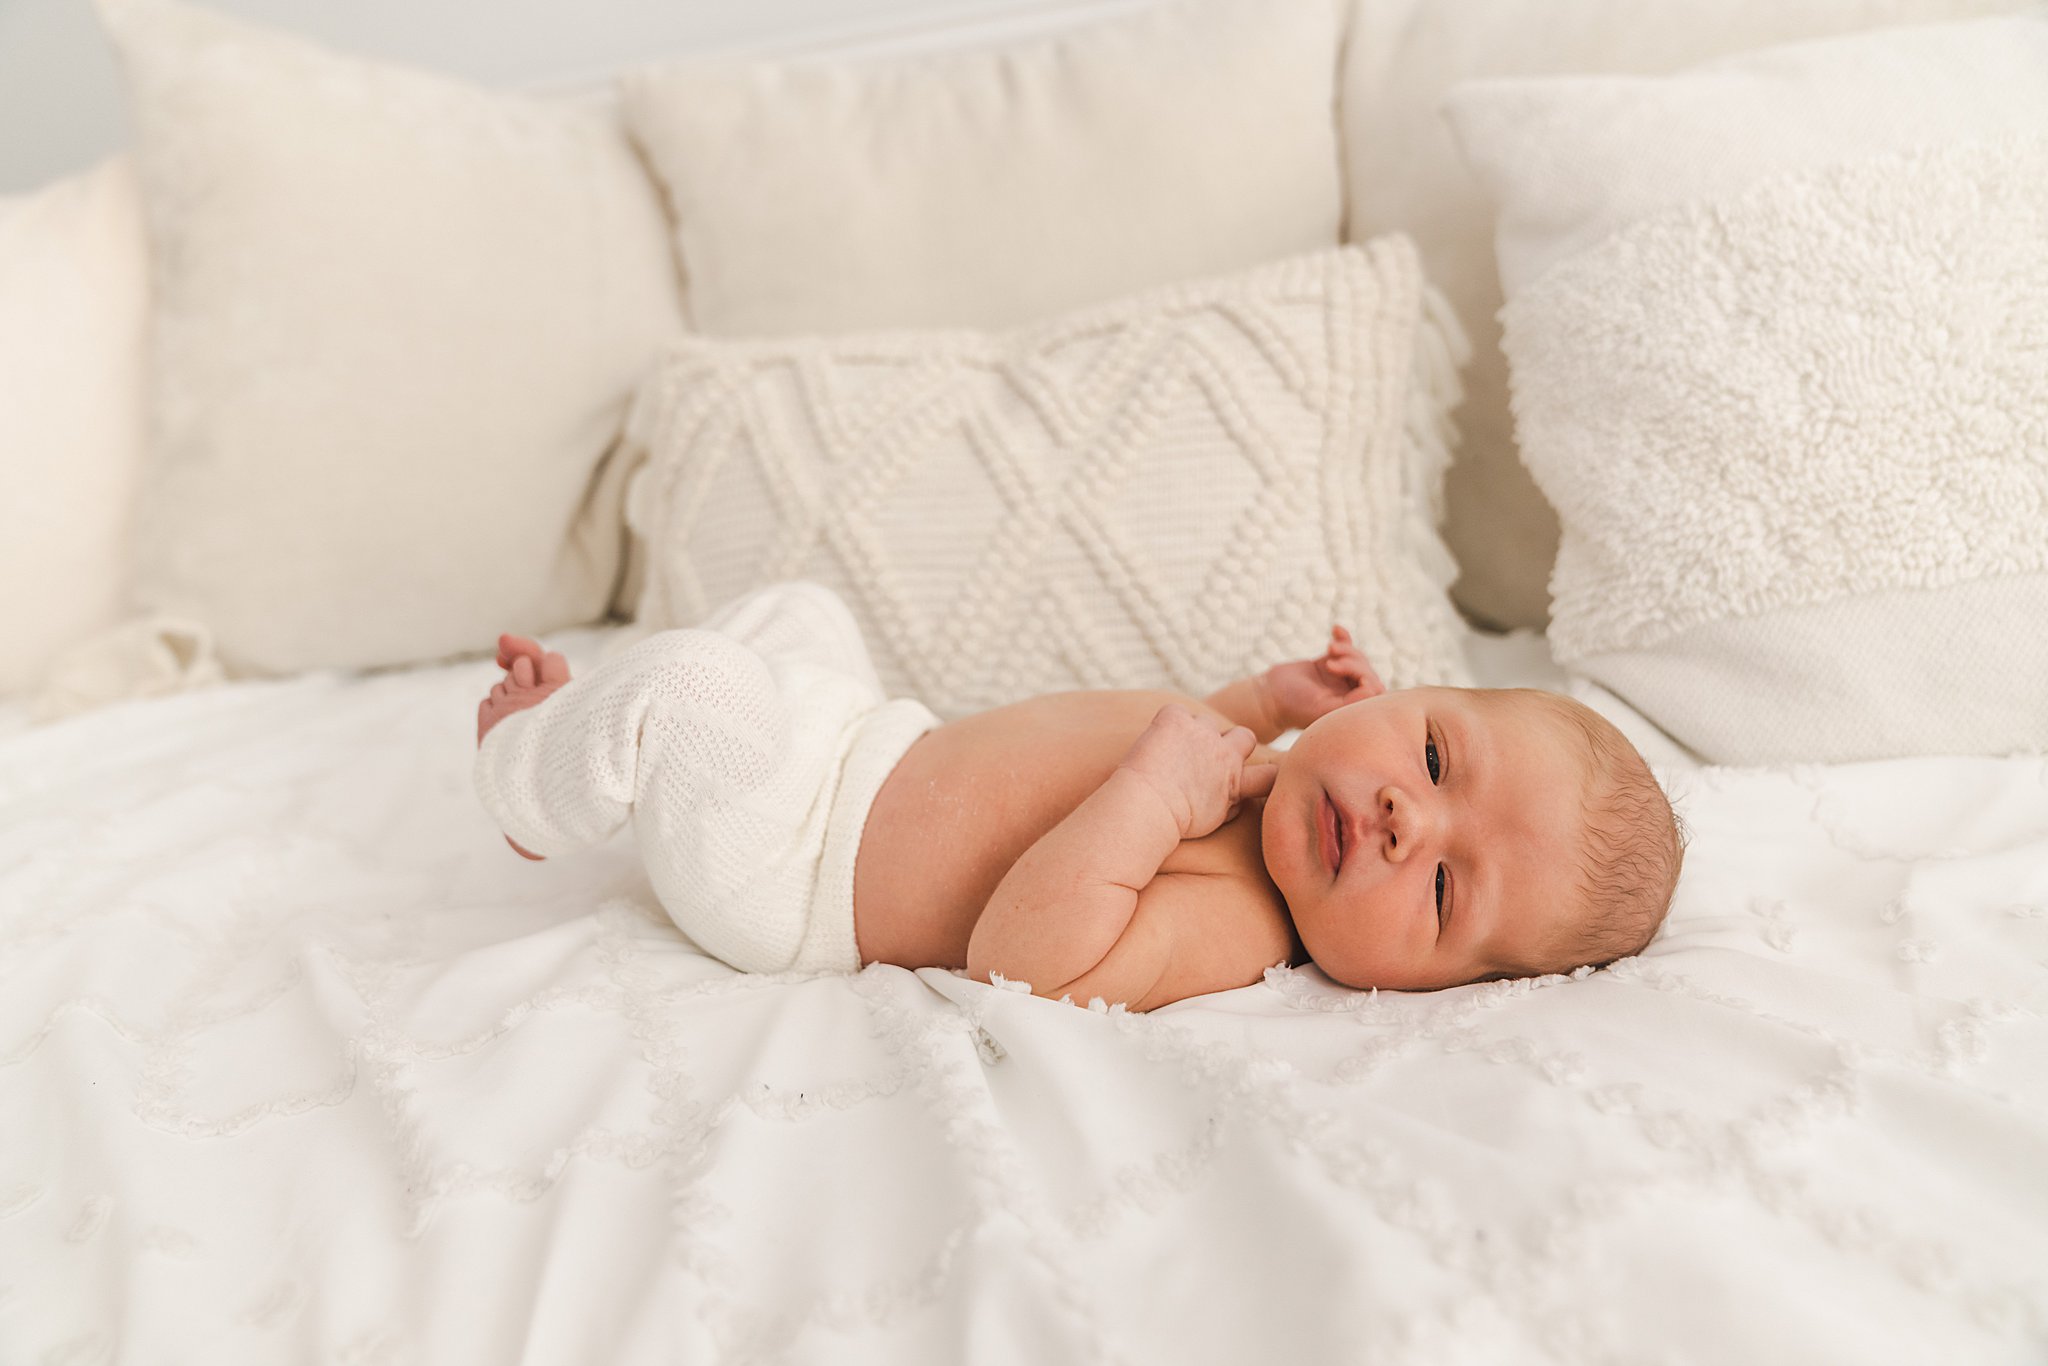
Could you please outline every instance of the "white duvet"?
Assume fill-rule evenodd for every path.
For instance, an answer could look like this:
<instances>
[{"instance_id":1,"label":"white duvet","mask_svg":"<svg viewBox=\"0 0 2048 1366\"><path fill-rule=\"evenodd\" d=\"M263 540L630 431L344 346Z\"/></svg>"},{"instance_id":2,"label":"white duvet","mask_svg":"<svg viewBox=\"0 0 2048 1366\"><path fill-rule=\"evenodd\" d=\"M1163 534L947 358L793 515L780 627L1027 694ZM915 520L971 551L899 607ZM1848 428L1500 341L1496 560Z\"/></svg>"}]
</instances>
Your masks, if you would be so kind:
<instances>
[{"instance_id":1,"label":"white duvet","mask_svg":"<svg viewBox=\"0 0 2048 1366\"><path fill-rule=\"evenodd\" d=\"M1644 956L1598 973L1415 995L1347 993L1309 969L1143 1016L1062 1006L939 972L874 967L852 978L746 978L692 952L657 909L625 835L599 853L531 865L509 852L470 793L475 702L497 671L476 665L230 686L0 736L0 1362L673 1363L726 1362L2039 1362L2048 1348L2048 766L2040 757L1674 773L1671 786L1695 837L1670 925ZM585 666L604 637L587 631L551 641Z\"/></svg>"}]
</instances>

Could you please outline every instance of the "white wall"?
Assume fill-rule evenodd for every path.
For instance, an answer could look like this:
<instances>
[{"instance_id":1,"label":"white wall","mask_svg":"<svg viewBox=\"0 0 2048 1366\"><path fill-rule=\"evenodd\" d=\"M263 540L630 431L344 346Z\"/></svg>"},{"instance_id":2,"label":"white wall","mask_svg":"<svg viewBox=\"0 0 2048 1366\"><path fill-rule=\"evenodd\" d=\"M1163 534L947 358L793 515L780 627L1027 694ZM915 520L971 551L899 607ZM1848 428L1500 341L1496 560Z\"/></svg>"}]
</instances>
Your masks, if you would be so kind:
<instances>
[{"instance_id":1,"label":"white wall","mask_svg":"<svg viewBox=\"0 0 2048 1366\"><path fill-rule=\"evenodd\" d=\"M641 61L686 52L757 51L824 46L909 46L962 30L994 36L1040 30L1084 13L1132 7L1129 0L654 0L203 0L221 9L304 35L340 50L391 59L505 88L580 81ZM0 195L22 192L90 164L126 144L128 136L117 67L89 0L0 0Z\"/></svg>"}]
</instances>

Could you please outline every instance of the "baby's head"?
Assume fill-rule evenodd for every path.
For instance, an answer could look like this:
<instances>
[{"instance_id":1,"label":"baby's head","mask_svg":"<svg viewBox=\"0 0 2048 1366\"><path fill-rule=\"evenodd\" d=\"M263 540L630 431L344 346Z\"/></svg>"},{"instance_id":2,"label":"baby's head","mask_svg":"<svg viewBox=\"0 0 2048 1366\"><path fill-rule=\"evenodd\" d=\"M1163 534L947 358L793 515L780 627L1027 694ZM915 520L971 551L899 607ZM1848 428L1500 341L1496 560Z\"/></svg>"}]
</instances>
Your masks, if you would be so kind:
<instances>
[{"instance_id":1,"label":"baby's head","mask_svg":"<svg viewBox=\"0 0 2048 1366\"><path fill-rule=\"evenodd\" d=\"M1309 954L1332 978L1358 988L1431 989L1491 978L1535 975L1601 964L1643 949L1664 919L1683 857L1683 839L1669 803L1635 747L1599 714L1560 693L1419 687L1339 707L1307 728L1284 754L1261 820L1264 857Z\"/></svg>"}]
</instances>

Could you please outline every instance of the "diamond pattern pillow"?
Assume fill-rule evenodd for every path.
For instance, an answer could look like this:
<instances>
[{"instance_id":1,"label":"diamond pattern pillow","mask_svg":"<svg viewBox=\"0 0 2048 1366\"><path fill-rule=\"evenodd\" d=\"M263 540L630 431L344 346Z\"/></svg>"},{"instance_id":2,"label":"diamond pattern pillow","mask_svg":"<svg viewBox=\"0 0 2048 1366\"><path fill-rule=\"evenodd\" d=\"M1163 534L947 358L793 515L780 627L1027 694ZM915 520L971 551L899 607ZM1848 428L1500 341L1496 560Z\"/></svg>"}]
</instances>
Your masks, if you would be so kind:
<instances>
[{"instance_id":1,"label":"diamond pattern pillow","mask_svg":"<svg viewBox=\"0 0 2048 1366\"><path fill-rule=\"evenodd\" d=\"M857 611L886 686L954 716L1053 690L1095 687L1171 687L1199 694L1270 662L1320 651L1332 621L1347 624L1392 687L1465 680L1460 627L1445 591L1455 569L1435 527L1464 337L1421 273L1412 243L1395 237L1283 260L1235 276L1174 286L1004 334L956 331L740 342L693 338L675 347L638 396L628 434L646 458L628 493L628 518L648 557L640 621L652 629L693 624L728 599L763 582L802 576L835 587Z\"/></svg>"}]
</instances>

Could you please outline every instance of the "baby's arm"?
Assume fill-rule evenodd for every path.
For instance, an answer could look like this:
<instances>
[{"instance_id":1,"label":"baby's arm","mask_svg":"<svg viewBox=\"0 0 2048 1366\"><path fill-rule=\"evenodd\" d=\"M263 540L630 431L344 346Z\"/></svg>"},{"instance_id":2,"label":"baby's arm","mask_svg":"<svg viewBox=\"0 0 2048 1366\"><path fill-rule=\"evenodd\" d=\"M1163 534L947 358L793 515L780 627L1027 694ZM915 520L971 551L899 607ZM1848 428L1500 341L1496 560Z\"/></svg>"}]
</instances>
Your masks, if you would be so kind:
<instances>
[{"instance_id":1,"label":"baby's arm","mask_svg":"<svg viewBox=\"0 0 2048 1366\"><path fill-rule=\"evenodd\" d=\"M1273 704L1264 673L1237 680L1210 694L1204 702L1234 722L1251 730L1258 744L1268 744L1289 728L1281 720Z\"/></svg>"},{"instance_id":2,"label":"baby's arm","mask_svg":"<svg viewBox=\"0 0 2048 1366\"><path fill-rule=\"evenodd\" d=\"M1256 675L1236 681L1209 695L1207 704L1252 731L1260 744L1268 744L1286 730L1304 728L1339 706L1385 693L1386 688L1342 625L1332 627L1331 642L1321 657L1278 664Z\"/></svg>"},{"instance_id":3,"label":"baby's arm","mask_svg":"<svg viewBox=\"0 0 2048 1366\"><path fill-rule=\"evenodd\" d=\"M1269 765L1243 767L1254 740L1243 727L1223 733L1185 707L1171 704L1161 710L1108 780L1021 856L999 884L970 936L967 967L982 981L994 973L1029 982L1035 994L1053 999L1077 991L1140 1008L1172 961L1174 921L1157 917L1133 921L1142 893L1181 839L1205 836L1229 817L1241 800L1269 790L1275 770Z\"/></svg>"}]
</instances>

